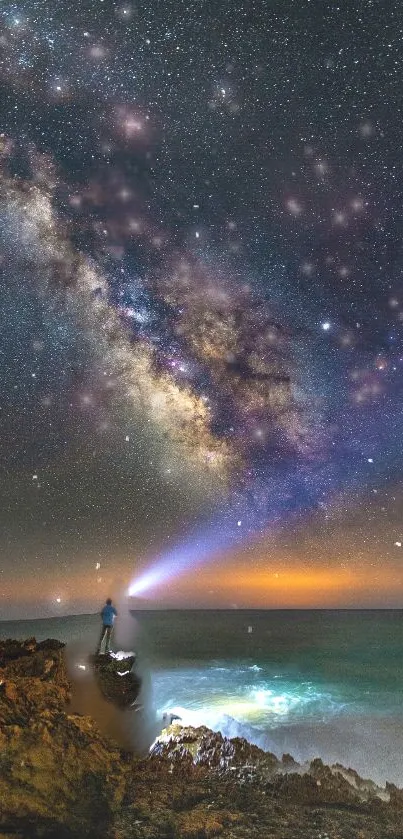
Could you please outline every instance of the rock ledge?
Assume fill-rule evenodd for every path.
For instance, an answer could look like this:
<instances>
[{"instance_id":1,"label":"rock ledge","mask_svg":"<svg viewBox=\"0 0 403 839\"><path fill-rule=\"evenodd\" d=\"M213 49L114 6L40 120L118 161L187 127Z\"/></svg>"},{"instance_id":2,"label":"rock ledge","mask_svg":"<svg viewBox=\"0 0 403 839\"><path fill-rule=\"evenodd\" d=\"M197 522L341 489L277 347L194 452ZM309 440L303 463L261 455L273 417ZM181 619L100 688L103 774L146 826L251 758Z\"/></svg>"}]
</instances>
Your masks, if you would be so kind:
<instances>
[{"instance_id":1,"label":"rock ledge","mask_svg":"<svg viewBox=\"0 0 403 839\"><path fill-rule=\"evenodd\" d=\"M280 760L239 738L230 740L205 728L184 728L174 724L162 733L146 758L139 759L103 737L92 718L68 712L71 687L67 676L62 643L52 640L39 643L32 639L0 642L0 839L40 839L85 839L209 839L218 835L224 839L353 839L403 839L403 792L388 784L384 790L339 765L328 767L317 758L305 771L287 754ZM108 699L123 707L129 707L136 691L134 678L118 685L115 695L111 664L107 680Z\"/></svg>"}]
</instances>

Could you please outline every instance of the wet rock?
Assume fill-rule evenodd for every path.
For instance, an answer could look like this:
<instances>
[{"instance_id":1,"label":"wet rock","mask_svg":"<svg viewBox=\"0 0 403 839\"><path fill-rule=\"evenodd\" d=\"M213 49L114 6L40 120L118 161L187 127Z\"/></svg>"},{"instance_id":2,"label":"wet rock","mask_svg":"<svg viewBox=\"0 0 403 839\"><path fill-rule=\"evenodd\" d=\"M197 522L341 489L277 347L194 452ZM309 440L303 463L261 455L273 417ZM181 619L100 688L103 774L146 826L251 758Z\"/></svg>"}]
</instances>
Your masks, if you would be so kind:
<instances>
[{"instance_id":1,"label":"wet rock","mask_svg":"<svg viewBox=\"0 0 403 839\"><path fill-rule=\"evenodd\" d=\"M96 655L89 657L94 671L97 684L104 698L120 709L131 707L135 704L140 692L141 681L133 670L135 662L135 654L129 654L122 658L117 658L110 655Z\"/></svg>"},{"instance_id":2,"label":"wet rock","mask_svg":"<svg viewBox=\"0 0 403 839\"><path fill-rule=\"evenodd\" d=\"M161 735L151 750L150 755L158 755L168 760L179 761L191 761L196 764L204 766L218 774L226 775L230 773L240 777L248 776L255 778L257 773L262 777L272 777L273 773L282 766L274 754L263 751L242 738L229 739L204 727L194 728L173 724L167 729L166 734Z\"/></svg>"}]
</instances>

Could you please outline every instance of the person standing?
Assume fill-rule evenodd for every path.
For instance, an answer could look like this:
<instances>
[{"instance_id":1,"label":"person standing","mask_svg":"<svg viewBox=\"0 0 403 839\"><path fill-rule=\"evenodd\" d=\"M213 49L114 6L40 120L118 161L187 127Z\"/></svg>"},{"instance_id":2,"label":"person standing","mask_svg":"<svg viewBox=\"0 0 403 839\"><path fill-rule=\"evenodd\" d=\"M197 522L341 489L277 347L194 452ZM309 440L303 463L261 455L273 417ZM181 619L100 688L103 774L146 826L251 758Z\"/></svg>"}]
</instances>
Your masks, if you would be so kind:
<instances>
[{"instance_id":1,"label":"person standing","mask_svg":"<svg viewBox=\"0 0 403 839\"><path fill-rule=\"evenodd\" d=\"M110 653L110 644L111 636L115 619L118 613L114 606L113 606L111 598L108 598L101 612L102 622L102 628L97 650L97 655L101 654L101 650L104 639L105 639L105 654Z\"/></svg>"}]
</instances>

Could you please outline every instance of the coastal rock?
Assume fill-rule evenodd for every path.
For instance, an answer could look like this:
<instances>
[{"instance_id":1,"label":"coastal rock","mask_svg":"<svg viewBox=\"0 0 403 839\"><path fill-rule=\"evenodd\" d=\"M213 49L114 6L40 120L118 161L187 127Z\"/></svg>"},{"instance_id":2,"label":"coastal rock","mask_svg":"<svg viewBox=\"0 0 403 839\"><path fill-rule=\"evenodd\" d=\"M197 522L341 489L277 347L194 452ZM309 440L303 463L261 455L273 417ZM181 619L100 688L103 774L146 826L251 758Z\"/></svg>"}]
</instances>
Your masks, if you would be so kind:
<instances>
[{"instance_id":1,"label":"coastal rock","mask_svg":"<svg viewBox=\"0 0 403 839\"><path fill-rule=\"evenodd\" d=\"M95 655L90 657L90 661L93 667L97 683L104 698L120 709L124 709L134 705L138 697L141 684L140 680L133 671L133 667L135 662L135 654L129 654L122 658L118 658L108 655Z\"/></svg>"},{"instance_id":2,"label":"coastal rock","mask_svg":"<svg viewBox=\"0 0 403 839\"><path fill-rule=\"evenodd\" d=\"M260 780L271 776L282 765L274 755L263 751L242 738L229 739L204 727L197 728L183 727L179 723L174 723L167 729L167 733L159 738L150 751L151 756L159 756L167 760L182 763L192 760L194 764L202 766L214 771L218 775L226 776L230 773L240 779L255 780L258 773Z\"/></svg>"},{"instance_id":3,"label":"coastal rock","mask_svg":"<svg viewBox=\"0 0 403 839\"><path fill-rule=\"evenodd\" d=\"M120 752L101 737L96 727L89 718L68 714L67 705L70 695L70 687L65 668L62 643L52 641L36 644L34 639L22 643L6 641L0 647L0 830L27 837L91 835L106 822L111 820L113 811L122 798L124 791Z\"/></svg>"},{"instance_id":4,"label":"coastal rock","mask_svg":"<svg viewBox=\"0 0 403 839\"><path fill-rule=\"evenodd\" d=\"M213 839L326 839L403 839L403 791L390 784L383 789L338 764L328 768L319 758L303 768L287 754L281 760L240 738L230 740L204 727L194 729L174 724L163 731L146 758L138 759L101 734L92 717L69 712L70 685L66 670L63 647L57 640L37 644L34 638L24 642L7 641L0 643L0 839L96 839ZM127 709L135 693L135 680L121 682L132 670L123 662L93 662L110 702Z\"/></svg>"}]
</instances>

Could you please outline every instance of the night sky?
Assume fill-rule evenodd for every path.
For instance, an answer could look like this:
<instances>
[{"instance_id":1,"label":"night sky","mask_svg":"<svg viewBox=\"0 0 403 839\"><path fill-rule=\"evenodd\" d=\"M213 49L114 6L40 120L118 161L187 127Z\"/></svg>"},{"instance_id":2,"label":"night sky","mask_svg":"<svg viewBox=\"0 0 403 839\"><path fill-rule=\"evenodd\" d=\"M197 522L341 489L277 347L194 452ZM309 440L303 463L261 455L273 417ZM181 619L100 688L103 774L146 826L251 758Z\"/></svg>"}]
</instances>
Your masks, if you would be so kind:
<instances>
[{"instance_id":1,"label":"night sky","mask_svg":"<svg viewBox=\"0 0 403 839\"><path fill-rule=\"evenodd\" d=\"M0 296L1 442L0 618L93 611L118 585L152 605L295 607L400 606L403 601L402 440L403 380L403 155L401 146L403 107L403 10L400 3L350 0L330 5L321 0L234 2L64 3L2 3L0 15Z\"/></svg>"}]
</instances>

